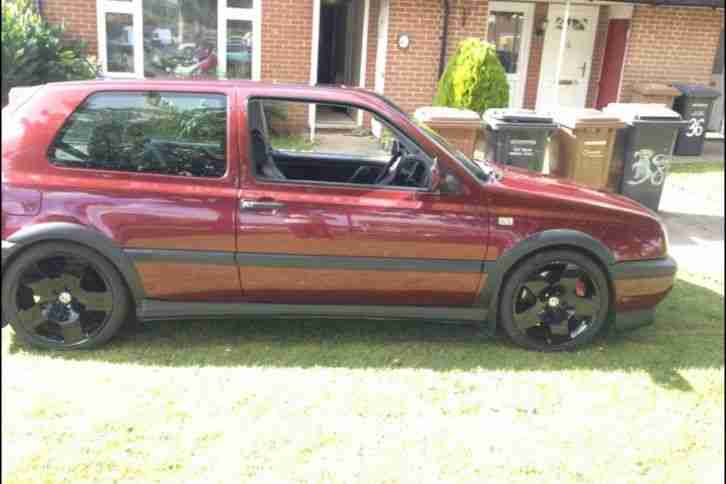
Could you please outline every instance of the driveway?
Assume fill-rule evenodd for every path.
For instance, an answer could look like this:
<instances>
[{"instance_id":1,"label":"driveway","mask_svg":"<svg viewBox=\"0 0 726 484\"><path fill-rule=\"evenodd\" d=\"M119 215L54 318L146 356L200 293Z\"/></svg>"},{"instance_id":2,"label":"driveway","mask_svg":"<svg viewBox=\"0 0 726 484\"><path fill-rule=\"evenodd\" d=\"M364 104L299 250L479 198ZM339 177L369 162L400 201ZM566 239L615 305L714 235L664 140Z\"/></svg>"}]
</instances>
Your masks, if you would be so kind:
<instances>
[{"instance_id":1,"label":"driveway","mask_svg":"<svg viewBox=\"0 0 726 484\"><path fill-rule=\"evenodd\" d=\"M700 173L671 173L667 179L660 206L660 214L668 227L671 252L678 262L680 272L698 272L712 277L723 282L725 265L724 264L724 174L722 170ZM709 149L715 149L714 142L708 142ZM723 160L723 142L721 142L721 160ZM684 168L675 166L676 171Z\"/></svg>"}]
</instances>

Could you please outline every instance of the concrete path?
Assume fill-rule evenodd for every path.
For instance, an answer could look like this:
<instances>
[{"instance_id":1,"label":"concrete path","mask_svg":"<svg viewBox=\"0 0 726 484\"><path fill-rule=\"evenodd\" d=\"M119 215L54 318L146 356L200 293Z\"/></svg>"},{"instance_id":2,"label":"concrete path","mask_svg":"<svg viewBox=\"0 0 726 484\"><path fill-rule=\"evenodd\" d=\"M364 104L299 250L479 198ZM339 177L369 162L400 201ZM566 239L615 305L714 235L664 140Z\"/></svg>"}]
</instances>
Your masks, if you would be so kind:
<instances>
[{"instance_id":1,"label":"concrete path","mask_svg":"<svg viewBox=\"0 0 726 484\"><path fill-rule=\"evenodd\" d=\"M706 274L718 281L724 282L724 172L690 174L672 174L667 178L659 211L668 228L670 241L671 253L679 262L679 270L692 273L697 272Z\"/></svg>"},{"instance_id":2,"label":"concrete path","mask_svg":"<svg viewBox=\"0 0 726 484\"><path fill-rule=\"evenodd\" d=\"M724 162L724 139L709 139L707 138L704 144L704 153L700 156L674 156L670 159L672 163L688 163L711 162Z\"/></svg>"}]
</instances>

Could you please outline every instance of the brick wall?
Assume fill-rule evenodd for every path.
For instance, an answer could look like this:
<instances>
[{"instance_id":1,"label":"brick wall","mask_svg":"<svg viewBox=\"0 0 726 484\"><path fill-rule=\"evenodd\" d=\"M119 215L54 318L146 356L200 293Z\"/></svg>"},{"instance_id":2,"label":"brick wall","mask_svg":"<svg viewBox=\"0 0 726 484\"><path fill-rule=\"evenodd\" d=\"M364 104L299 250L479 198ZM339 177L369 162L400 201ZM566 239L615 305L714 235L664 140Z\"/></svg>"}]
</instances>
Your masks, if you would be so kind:
<instances>
[{"instance_id":1,"label":"brick wall","mask_svg":"<svg viewBox=\"0 0 726 484\"><path fill-rule=\"evenodd\" d=\"M440 0L392 0L390 7L387 62L384 93L405 110L410 112L421 106L432 104L437 86L443 12ZM469 36L485 38L487 21L488 1L470 0L450 0L449 30L447 52L451 54L460 40ZM410 42L408 49L403 50L398 47L398 36L403 33L409 34Z\"/></svg>"},{"instance_id":2,"label":"brick wall","mask_svg":"<svg viewBox=\"0 0 726 484\"><path fill-rule=\"evenodd\" d=\"M447 59L454 53L460 41L470 37L474 37L486 39L488 23L488 1L472 0L450 0L450 8L449 27L447 49ZM432 0L436 3L441 4L440 0ZM438 68L438 54L435 60Z\"/></svg>"},{"instance_id":3,"label":"brick wall","mask_svg":"<svg viewBox=\"0 0 726 484\"><path fill-rule=\"evenodd\" d=\"M308 84L310 80L313 6L313 1L285 0L264 0L262 4L262 14L261 79L265 81ZM291 132L298 130L308 122L308 109L302 103L288 105L287 122L278 125L285 124Z\"/></svg>"},{"instance_id":4,"label":"brick wall","mask_svg":"<svg viewBox=\"0 0 726 484\"><path fill-rule=\"evenodd\" d=\"M264 0L262 6L262 50L261 54L262 68L262 79L270 81L302 83L308 83L310 78L310 62L311 56L313 1L287 0Z\"/></svg>"},{"instance_id":5,"label":"brick wall","mask_svg":"<svg viewBox=\"0 0 726 484\"><path fill-rule=\"evenodd\" d=\"M96 4L96 0L43 0L41 3L41 14L51 23L64 25L69 36L86 41L88 45L89 55L98 56L97 29Z\"/></svg>"},{"instance_id":6,"label":"brick wall","mask_svg":"<svg viewBox=\"0 0 726 484\"><path fill-rule=\"evenodd\" d=\"M709 85L714 57L717 49L720 33L724 26L724 13L723 9L636 6L633 14L624 69L620 101L630 101L633 84L643 82L691 82Z\"/></svg>"},{"instance_id":7,"label":"brick wall","mask_svg":"<svg viewBox=\"0 0 726 484\"><path fill-rule=\"evenodd\" d=\"M590 76L586 101L586 107L594 107L596 102L599 89L599 84L602 71L602 66L607 40L607 36L609 21L609 7L605 6L599 7L598 22L592 55Z\"/></svg>"},{"instance_id":8,"label":"brick wall","mask_svg":"<svg viewBox=\"0 0 726 484\"><path fill-rule=\"evenodd\" d=\"M533 29L530 46L530 54L527 71L523 107L532 109L536 106L538 86L540 75L544 35L536 35L543 21L547 19L548 9L548 4L540 2L536 4L533 25Z\"/></svg>"}]
</instances>

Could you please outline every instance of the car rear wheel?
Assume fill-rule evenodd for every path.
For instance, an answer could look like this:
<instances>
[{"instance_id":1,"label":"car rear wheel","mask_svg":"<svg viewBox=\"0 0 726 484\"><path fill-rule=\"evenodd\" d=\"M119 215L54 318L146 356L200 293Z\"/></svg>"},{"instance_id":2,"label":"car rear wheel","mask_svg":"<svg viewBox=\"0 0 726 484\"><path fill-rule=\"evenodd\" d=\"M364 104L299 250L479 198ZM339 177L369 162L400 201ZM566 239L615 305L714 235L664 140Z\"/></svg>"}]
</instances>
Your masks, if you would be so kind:
<instances>
[{"instance_id":1,"label":"car rear wheel","mask_svg":"<svg viewBox=\"0 0 726 484\"><path fill-rule=\"evenodd\" d=\"M500 302L501 323L505 331L514 342L526 348L542 351L559 351L575 349L590 342L600 333L607 323L610 301L610 290L607 278L600 267L589 258L576 252L564 251L553 251L537 254L521 263L506 280Z\"/></svg>"},{"instance_id":2,"label":"car rear wheel","mask_svg":"<svg viewBox=\"0 0 726 484\"><path fill-rule=\"evenodd\" d=\"M110 339L125 321L130 300L127 289L116 269L104 258L90 249L68 243L45 243L28 249L16 258L2 276L3 319L11 324L17 335L30 344L41 348L64 350L96 347Z\"/></svg>"}]
</instances>

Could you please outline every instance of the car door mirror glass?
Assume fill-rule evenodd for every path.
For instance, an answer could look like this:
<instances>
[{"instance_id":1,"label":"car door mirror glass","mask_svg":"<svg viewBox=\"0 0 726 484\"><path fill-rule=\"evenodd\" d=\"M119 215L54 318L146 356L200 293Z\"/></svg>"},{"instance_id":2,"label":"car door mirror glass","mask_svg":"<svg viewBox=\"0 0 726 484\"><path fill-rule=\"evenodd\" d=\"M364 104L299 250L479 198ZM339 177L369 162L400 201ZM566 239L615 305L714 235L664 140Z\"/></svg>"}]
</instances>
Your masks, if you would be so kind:
<instances>
[{"instance_id":1,"label":"car door mirror glass","mask_svg":"<svg viewBox=\"0 0 726 484\"><path fill-rule=\"evenodd\" d=\"M440 176L440 180L437 188L435 191L443 195L452 195L459 194L463 193L463 188L461 183L459 179L454 175L450 173L445 173Z\"/></svg>"},{"instance_id":2,"label":"car door mirror glass","mask_svg":"<svg viewBox=\"0 0 726 484\"><path fill-rule=\"evenodd\" d=\"M391 157L395 157L400 155L401 153L401 146L399 140L398 140L394 138L391 141L390 151Z\"/></svg>"},{"instance_id":3,"label":"car door mirror glass","mask_svg":"<svg viewBox=\"0 0 726 484\"><path fill-rule=\"evenodd\" d=\"M429 189L432 193L440 190L441 182L441 172L439 166L438 159L434 158L430 168L429 185Z\"/></svg>"}]
</instances>

